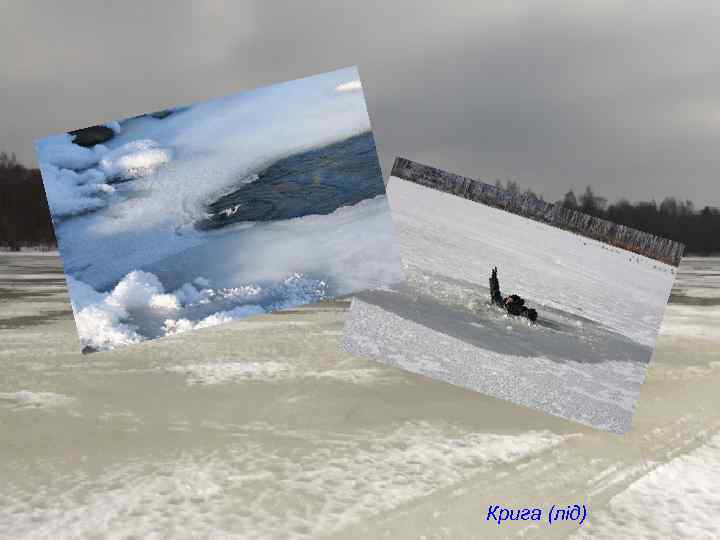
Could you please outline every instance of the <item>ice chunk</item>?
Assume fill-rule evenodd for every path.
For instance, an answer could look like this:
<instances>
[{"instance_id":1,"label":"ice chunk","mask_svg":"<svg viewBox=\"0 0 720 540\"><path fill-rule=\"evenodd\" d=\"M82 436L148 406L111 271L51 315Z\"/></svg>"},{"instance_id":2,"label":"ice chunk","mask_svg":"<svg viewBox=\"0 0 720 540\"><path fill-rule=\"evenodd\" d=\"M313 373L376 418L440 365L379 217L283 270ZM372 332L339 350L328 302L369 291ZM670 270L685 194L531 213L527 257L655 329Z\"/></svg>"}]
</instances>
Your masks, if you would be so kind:
<instances>
[{"instance_id":1,"label":"ice chunk","mask_svg":"<svg viewBox=\"0 0 720 540\"><path fill-rule=\"evenodd\" d=\"M172 303L163 292L163 287L155 275L135 270L122 279L111 293L99 293L88 285L68 275L67 280L81 344L97 350L108 349L121 344L137 343L144 339L137 331L137 326L128 322L131 309L143 308L172 307Z\"/></svg>"},{"instance_id":2,"label":"ice chunk","mask_svg":"<svg viewBox=\"0 0 720 540\"><path fill-rule=\"evenodd\" d=\"M125 308L135 308L150 305L154 296L163 294L164 290L163 286L155 275L148 272L138 271L132 271L118 283L108 299L108 303Z\"/></svg>"},{"instance_id":3,"label":"ice chunk","mask_svg":"<svg viewBox=\"0 0 720 540\"><path fill-rule=\"evenodd\" d=\"M211 315L195 323L187 319L182 319L174 320L170 319L166 320L164 325L165 335L172 335L194 329L206 328L227 322L244 318L253 315L263 314L265 311L261 306L255 305L246 305L236 307L231 310L218 312Z\"/></svg>"},{"instance_id":4,"label":"ice chunk","mask_svg":"<svg viewBox=\"0 0 720 540\"><path fill-rule=\"evenodd\" d=\"M181 303L177 296L173 294L156 294L151 298L149 303L150 307L163 310L177 310L181 308Z\"/></svg>"},{"instance_id":5,"label":"ice chunk","mask_svg":"<svg viewBox=\"0 0 720 540\"><path fill-rule=\"evenodd\" d=\"M122 322L129 316L123 308L110 306L106 303L101 304L89 306L75 313L75 319L82 347L90 347L97 350L104 350L118 345L136 343L144 339L136 332L136 327Z\"/></svg>"},{"instance_id":6,"label":"ice chunk","mask_svg":"<svg viewBox=\"0 0 720 540\"><path fill-rule=\"evenodd\" d=\"M148 272L135 270L129 273L109 293L97 292L89 285L68 275L67 279L74 313L82 346L98 350L107 350L119 345L139 342L149 338L171 335L197 328L204 328L277 309L321 299L325 292L325 284L299 275L292 275L277 285L271 286L248 285L229 289L199 289L187 282L171 294L166 292L158 276ZM199 278L195 282L209 283L207 279Z\"/></svg>"},{"instance_id":7,"label":"ice chunk","mask_svg":"<svg viewBox=\"0 0 720 540\"><path fill-rule=\"evenodd\" d=\"M64 133L57 135L48 137L35 141L35 146L40 160L61 168L80 170L92 167L97 164L102 155L107 150L103 145L98 145L92 149L73 144L72 137L68 134Z\"/></svg>"},{"instance_id":8,"label":"ice chunk","mask_svg":"<svg viewBox=\"0 0 720 540\"><path fill-rule=\"evenodd\" d=\"M113 188L103 183L105 178L103 174L96 169L91 169L81 173L77 173L73 170L63 169L48 163L41 163L40 166L50 210L54 218L62 218L103 208L107 204L102 195L113 192Z\"/></svg>"},{"instance_id":9,"label":"ice chunk","mask_svg":"<svg viewBox=\"0 0 720 540\"><path fill-rule=\"evenodd\" d=\"M100 167L107 177L113 179L129 179L147 176L154 173L159 168L171 160L171 151L161 147L154 141L146 139L131 142L107 153L100 162Z\"/></svg>"},{"instance_id":10,"label":"ice chunk","mask_svg":"<svg viewBox=\"0 0 720 540\"><path fill-rule=\"evenodd\" d=\"M70 276L66 276L79 337L83 348L88 347L98 350L104 350L120 344L136 343L142 340L135 327L124 323L129 315L124 307L115 302L108 302L109 294L95 291L92 287Z\"/></svg>"}]
</instances>

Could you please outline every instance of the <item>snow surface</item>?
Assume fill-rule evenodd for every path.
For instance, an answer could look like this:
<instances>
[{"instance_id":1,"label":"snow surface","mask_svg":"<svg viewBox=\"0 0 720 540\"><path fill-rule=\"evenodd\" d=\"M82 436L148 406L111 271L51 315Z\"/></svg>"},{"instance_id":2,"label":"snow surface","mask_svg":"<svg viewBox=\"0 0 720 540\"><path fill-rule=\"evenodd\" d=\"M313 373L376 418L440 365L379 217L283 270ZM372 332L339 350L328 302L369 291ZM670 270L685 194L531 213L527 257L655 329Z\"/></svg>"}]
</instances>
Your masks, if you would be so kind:
<instances>
[{"instance_id":1,"label":"snow surface","mask_svg":"<svg viewBox=\"0 0 720 540\"><path fill-rule=\"evenodd\" d=\"M75 403L75 399L65 395L52 392L41 392L24 390L13 392L0 392L0 406L4 404L16 411L43 409L51 409L59 407L65 407Z\"/></svg>"},{"instance_id":2,"label":"snow surface","mask_svg":"<svg viewBox=\"0 0 720 540\"><path fill-rule=\"evenodd\" d=\"M579 529L573 538L595 538L604 539L627 538L641 539L672 538L715 539L720 538L720 521L718 517L718 502L717 487L720 482L720 435L716 434L707 443L688 453L659 466L611 499L606 509L594 514L583 529Z\"/></svg>"},{"instance_id":3,"label":"snow surface","mask_svg":"<svg viewBox=\"0 0 720 540\"><path fill-rule=\"evenodd\" d=\"M110 354L79 358L59 258L27 254L0 255L0 274L5 291L22 292L22 298L0 298L4 328L0 328L0 392L13 397L0 400L0 424L3 430L0 506L0 528L8 538L151 537L161 531L173 537L314 538L448 538L565 536L574 527L569 523L530 529L518 521L489 527L478 523L480 511L501 500L509 507L529 506L555 493L559 505L588 497L589 519L582 527L602 538L654 537L659 538L703 538L700 525L716 536L711 491L720 455L706 444L720 428L720 367L717 342L661 337L643 389L632 431L623 437L613 436L371 361L337 352L338 338L342 333L344 302L335 302L158 341L147 347L127 347ZM25 393L53 393L74 399L65 407L21 407ZM695 468L686 482L679 457L697 450ZM38 324L25 322L58 309L67 314ZM705 318L707 340L717 335L718 319ZM530 329L502 318L516 332ZM657 467L670 461L677 476ZM192 286L199 291L213 285L200 280ZM677 518L682 528L661 530ZM720 270L720 258L704 262ZM692 269L684 258L679 275ZM669 305L694 308L702 316L704 306ZM641 482L647 474L656 479L652 484ZM707 289L699 278L694 289Z\"/></svg>"},{"instance_id":4,"label":"snow surface","mask_svg":"<svg viewBox=\"0 0 720 540\"><path fill-rule=\"evenodd\" d=\"M51 214L55 221L59 218L63 218L96 210L105 207L107 203L104 196L115 192L113 187L105 183L105 176L96 169L90 169L82 173L78 173L70 169L62 169L46 163L41 166L44 184Z\"/></svg>"},{"instance_id":5,"label":"snow surface","mask_svg":"<svg viewBox=\"0 0 720 540\"><path fill-rule=\"evenodd\" d=\"M286 221L241 224L211 231L198 230L195 225L207 216L207 204L243 184L257 180L257 173L279 159L370 131L370 124L356 68L349 68L180 108L163 119L143 116L108 124L117 136L91 149L72 144L72 137L61 133L35 142L82 344L100 350L179 332L403 280L385 195L341 208L328 215L310 215ZM200 277L209 280L194 299L189 288Z\"/></svg>"},{"instance_id":6,"label":"snow surface","mask_svg":"<svg viewBox=\"0 0 720 540\"><path fill-rule=\"evenodd\" d=\"M384 433L366 429L324 441L311 432L283 429L260 422L239 426L234 437L225 439L222 450L211 452L169 452L159 463L125 460L109 464L98 476L91 479L81 473L62 471L62 480L29 494L15 483L4 487L5 504L0 510L0 525L16 538L73 538L93 536L128 537L153 537L161 530L182 538L212 537L273 538L314 538L341 533L344 528L363 519L370 519L459 484L493 465L518 463L561 446L570 437L539 430L516 435L466 431L424 422L403 422ZM34 519L40 513L26 510L30 504L40 506L42 519ZM260 435L271 443L260 445L253 440ZM294 450L288 456L284 447L290 439Z\"/></svg>"},{"instance_id":7,"label":"snow surface","mask_svg":"<svg viewBox=\"0 0 720 540\"><path fill-rule=\"evenodd\" d=\"M703 344L714 348L720 340L720 332L707 330L720 328L720 273L717 266L717 259L709 258L685 257L683 261L685 265L674 286L673 291L672 301L667 308L661 329L662 336L678 341L683 341L691 337L696 345Z\"/></svg>"},{"instance_id":8,"label":"snow surface","mask_svg":"<svg viewBox=\"0 0 720 540\"><path fill-rule=\"evenodd\" d=\"M171 366L163 368L165 372L176 373L185 376L188 385L210 385L235 383L247 381L264 382L285 380L289 381L310 380L329 380L355 384L370 385L397 384L403 380L380 367L353 367L341 369L332 369L312 370L285 362L278 362L273 359L261 362L225 361L215 361L207 363L195 363Z\"/></svg>"},{"instance_id":9,"label":"snow surface","mask_svg":"<svg viewBox=\"0 0 720 540\"><path fill-rule=\"evenodd\" d=\"M346 321L343 349L354 354L370 356L399 367L617 433L628 430L674 277L674 267L516 215L392 177L387 188L408 284L357 294ZM489 304L488 277L493 266L498 266L502 294L518 293L541 314L536 324L511 316Z\"/></svg>"},{"instance_id":10,"label":"snow surface","mask_svg":"<svg viewBox=\"0 0 720 540\"><path fill-rule=\"evenodd\" d=\"M117 121L113 121L103 124L103 125L108 128L112 129L115 134L119 134L122 132L122 128L119 122Z\"/></svg>"},{"instance_id":11,"label":"snow surface","mask_svg":"<svg viewBox=\"0 0 720 540\"><path fill-rule=\"evenodd\" d=\"M346 320L345 335L342 347L345 351L361 356L368 356L390 365L503 399L538 409L607 431L622 433L629 427L638 393L644 377L646 364L610 359L606 361L585 363L569 359L560 360L539 350L532 354L525 352L514 355L510 348L485 348L424 325L386 310L373 303L373 297L364 294L355 298ZM513 321L506 320L512 334L529 349L533 347L532 337L521 335ZM479 342L485 341L488 347L498 345L493 336L480 326L475 327Z\"/></svg>"},{"instance_id":12,"label":"snow surface","mask_svg":"<svg viewBox=\"0 0 720 540\"><path fill-rule=\"evenodd\" d=\"M493 266L499 267L499 281L503 294L516 293L529 300L528 305L541 304L593 320L640 343L652 347L656 339L675 275L674 267L618 248L504 211L418 185L392 176L387 188L404 264L428 272L477 283L487 290L490 270Z\"/></svg>"}]
</instances>

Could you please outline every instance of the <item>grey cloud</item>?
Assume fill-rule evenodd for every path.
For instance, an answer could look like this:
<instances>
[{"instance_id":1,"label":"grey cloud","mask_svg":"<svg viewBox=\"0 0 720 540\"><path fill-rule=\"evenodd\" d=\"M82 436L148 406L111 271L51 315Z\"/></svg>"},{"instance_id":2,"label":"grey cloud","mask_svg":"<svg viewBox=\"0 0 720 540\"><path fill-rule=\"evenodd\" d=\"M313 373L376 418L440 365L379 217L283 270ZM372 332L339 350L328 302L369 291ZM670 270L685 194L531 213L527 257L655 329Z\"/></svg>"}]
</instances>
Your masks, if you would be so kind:
<instances>
[{"instance_id":1,"label":"grey cloud","mask_svg":"<svg viewBox=\"0 0 720 540\"><path fill-rule=\"evenodd\" d=\"M55 132L355 64L359 66L385 172L396 154L485 180L511 179L555 199L569 188L580 190L589 184L606 197L640 199L675 195L692 198L698 204L720 204L718 136L720 129L720 71L715 53L720 47L714 2L669 2L635 3L604 0L596 2L456 3L381 2L205 3L10 3L0 37L0 53L6 70L0 93L4 106L0 148L17 152L23 161L33 164L32 139Z\"/></svg>"}]
</instances>

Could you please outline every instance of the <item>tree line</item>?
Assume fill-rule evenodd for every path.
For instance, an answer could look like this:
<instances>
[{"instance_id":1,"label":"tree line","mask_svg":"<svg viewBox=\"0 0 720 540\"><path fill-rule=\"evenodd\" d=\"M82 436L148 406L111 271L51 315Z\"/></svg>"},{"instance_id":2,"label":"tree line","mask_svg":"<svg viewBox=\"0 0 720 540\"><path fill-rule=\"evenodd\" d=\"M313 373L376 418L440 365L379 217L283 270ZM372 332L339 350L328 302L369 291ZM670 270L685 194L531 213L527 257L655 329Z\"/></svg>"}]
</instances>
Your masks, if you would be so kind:
<instances>
[{"instance_id":1,"label":"tree line","mask_svg":"<svg viewBox=\"0 0 720 540\"><path fill-rule=\"evenodd\" d=\"M615 223L601 217L590 215L564 205L545 201L529 190L521 193L516 183L510 182L505 188L499 180L494 185L470 178L458 175L398 157L394 163L391 175L414 183L525 217L561 229L676 266L679 264L685 247L682 243L627 226Z\"/></svg>"},{"instance_id":2,"label":"tree line","mask_svg":"<svg viewBox=\"0 0 720 540\"><path fill-rule=\"evenodd\" d=\"M609 204L607 199L597 194L589 185L582 194L576 195L573 190L569 190L562 199L555 202L555 204L659 236L683 243L686 247L686 254L708 255L720 253L720 208L708 206L697 209L692 201L667 197L658 204L655 200L632 203L623 197L614 204ZM530 189L522 190L515 181L507 181L504 186L502 181L496 179L495 186L516 193L523 193L533 198L543 201L543 195L537 195Z\"/></svg>"},{"instance_id":3,"label":"tree line","mask_svg":"<svg viewBox=\"0 0 720 540\"><path fill-rule=\"evenodd\" d=\"M720 209L708 206L696 209L692 201L667 197L658 204L655 200L632 203L623 198L613 204L608 204L606 199L596 194L589 185L583 193L576 197L573 191L569 190L558 204L623 225L641 230L685 244L687 253L706 255L720 253Z\"/></svg>"},{"instance_id":4,"label":"tree line","mask_svg":"<svg viewBox=\"0 0 720 540\"><path fill-rule=\"evenodd\" d=\"M44 189L39 169L27 168L18 162L14 156L1 151L0 156L0 247L16 251L24 247L34 246L55 247L56 242Z\"/></svg>"},{"instance_id":5,"label":"tree line","mask_svg":"<svg viewBox=\"0 0 720 540\"><path fill-rule=\"evenodd\" d=\"M720 209L707 206L697 210L691 201L667 197L659 204L654 201L633 203L623 198L613 204L608 204L607 199L597 195L589 185L582 194L576 195L571 189L555 204L685 244L687 253L704 255L720 253ZM26 168L16 160L15 156L0 151L0 248L19 249L25 246L57 246L44 189L39 169ZM504 184L498 180L494 185L511 193L522 193L543 202L543 197L528 189L523 191L515 181L508 181Z\"/></svg>"}]
</instances>

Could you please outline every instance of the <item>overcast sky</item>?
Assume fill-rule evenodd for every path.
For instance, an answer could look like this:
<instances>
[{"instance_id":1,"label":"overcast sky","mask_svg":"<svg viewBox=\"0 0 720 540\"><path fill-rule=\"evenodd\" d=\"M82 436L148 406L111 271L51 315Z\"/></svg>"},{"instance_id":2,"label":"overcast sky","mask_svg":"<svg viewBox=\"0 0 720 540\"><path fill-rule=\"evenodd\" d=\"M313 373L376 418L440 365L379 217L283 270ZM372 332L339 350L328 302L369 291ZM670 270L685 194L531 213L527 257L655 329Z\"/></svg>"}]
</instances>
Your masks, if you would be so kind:
<instances>
[{"instance_id":1,"label":"overcast sky","mask_svg":"<svg viewBox=\"0 0 720 540\"><path fill-rule=\"evenodd\" d=\"M720 3L712 1L572 1L564 2L322 2L29 2L4 3L0 25L1 104L0 149L16 153L25 164L35 165L32 140L45 135L352 65L359 66L384 173L398 155L482 180L511 179L554 200L570 188L580 191L589 184L612 201L622 196L634 200L672 195L690 198L698 205L720 205Z\"/></svg>"}]
</instances>

